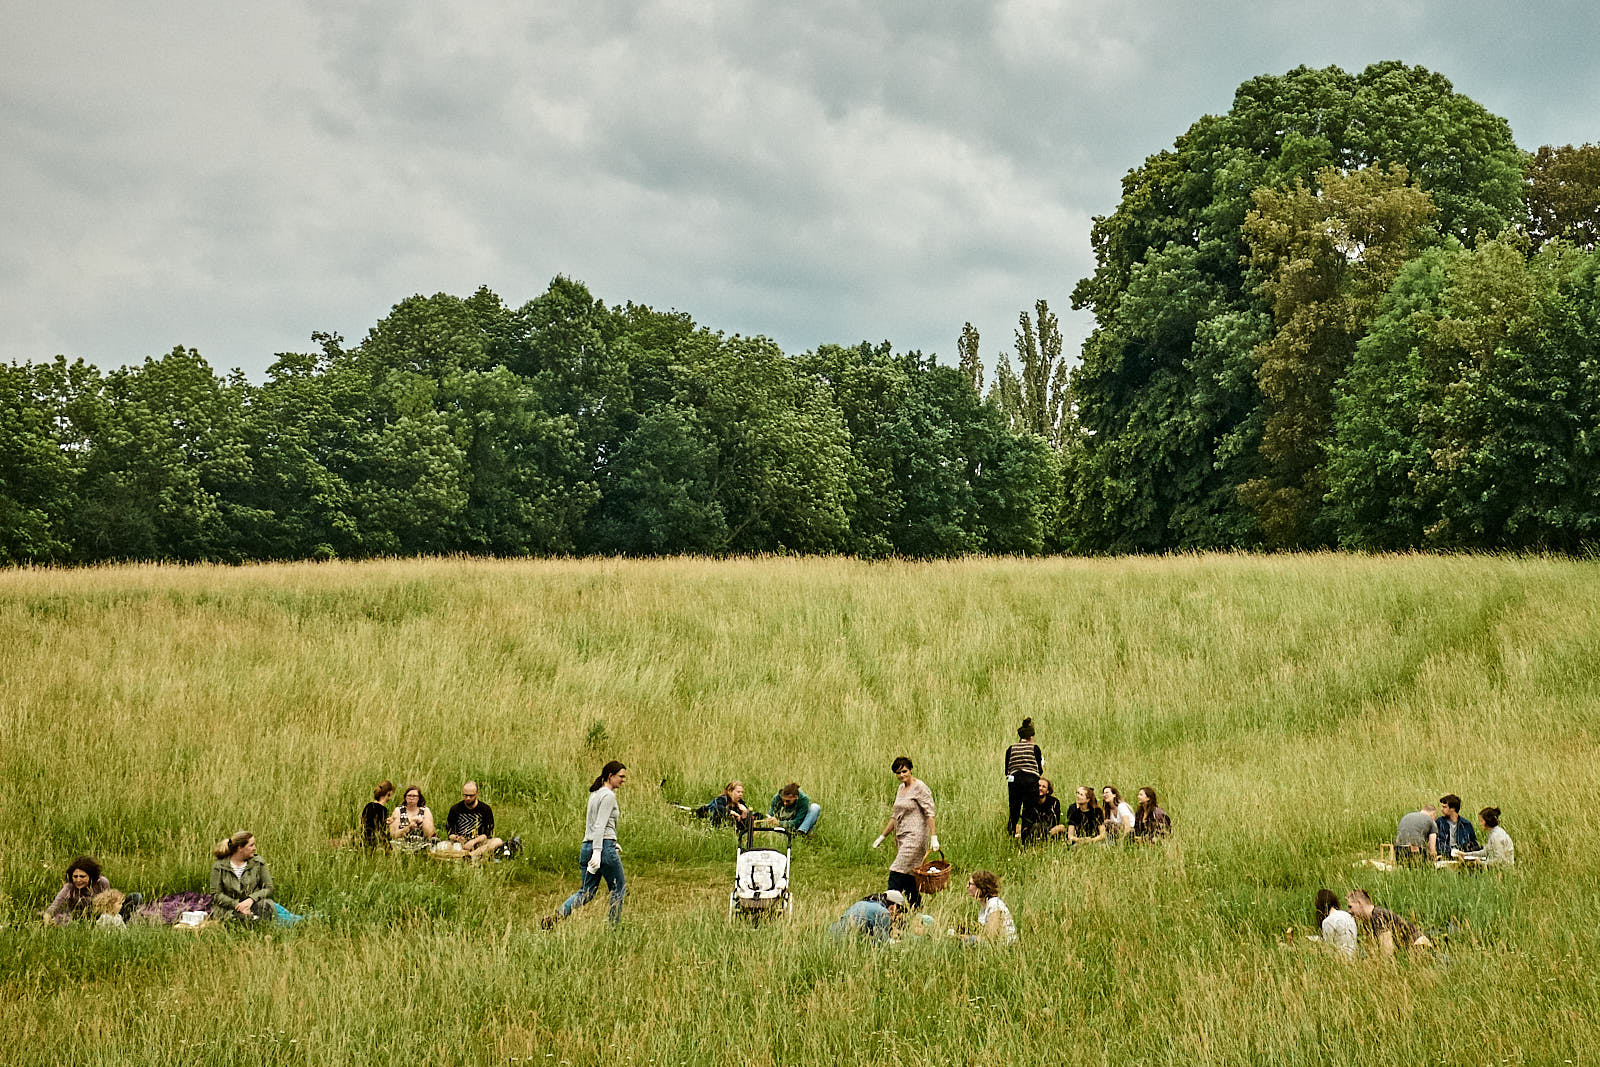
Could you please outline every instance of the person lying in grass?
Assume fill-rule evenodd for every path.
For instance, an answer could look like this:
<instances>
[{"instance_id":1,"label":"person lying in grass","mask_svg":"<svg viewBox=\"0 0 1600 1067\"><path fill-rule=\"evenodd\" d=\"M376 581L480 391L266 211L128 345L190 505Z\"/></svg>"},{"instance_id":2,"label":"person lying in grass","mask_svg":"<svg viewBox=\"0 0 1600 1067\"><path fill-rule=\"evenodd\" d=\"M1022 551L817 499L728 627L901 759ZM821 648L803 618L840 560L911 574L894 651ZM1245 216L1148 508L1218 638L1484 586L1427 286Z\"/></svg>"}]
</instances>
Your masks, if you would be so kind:
<instances>
[{"instance_id":1,"label":"person lying in grass","mask_svg":"<svg viewBox=\"0 0 1600 1067\"><path fill-rule=\"evenodd\" d=\"M696 816L706 819L711 827L720 827L731 822L737 832L742 833L749 829L755 819L755 813L744 801L744 786L740 780L729 781L722 793L694 811Z\"/></svg>"},{"instance_id":2,"label":"person lying in grass","mask_svg":"<svg viewBox=\"0 0 1600 1067\"><path fill-rule=\"evenodd\" d=\"M43 920L52 925L64 925L75 919L89 918L93 909L92 903L97 896L111 890L110 882L103 874L99 863L90 856L78 856L67 866L64 884L42 914ZM142 897L136 893L125 896L119 910L126 918L142 903Z\"/></svg>"},{"instance_id":3,"label":"person lying in grass","mask_svg":"<svg viewBox=\"0 0 1600 1067\"><path fill-rule=\"evenodd\" d=\"M1397 947L1406 949L1431 947L1431 942L1416 924L1385 908L1375 906L1369 894L1365 890L1357 889L1348 892L1346 898L1348 909L1360 927L1365 929L1370 939L1385 956L1393 956Z\"/></svg>"}]
</instances>

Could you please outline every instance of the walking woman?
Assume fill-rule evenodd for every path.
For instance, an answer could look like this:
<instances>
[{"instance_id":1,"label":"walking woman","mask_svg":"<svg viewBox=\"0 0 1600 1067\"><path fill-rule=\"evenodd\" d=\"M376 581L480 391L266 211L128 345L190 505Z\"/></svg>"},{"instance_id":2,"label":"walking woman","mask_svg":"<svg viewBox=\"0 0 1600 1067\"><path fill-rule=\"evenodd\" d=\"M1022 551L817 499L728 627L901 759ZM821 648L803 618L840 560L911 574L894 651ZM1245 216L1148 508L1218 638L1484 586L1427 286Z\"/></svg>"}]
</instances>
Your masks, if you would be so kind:
<instances>
[{"instance_id":1,"label":"walking woman","mask_svg":"<svg viewBox=\"0 0 1600 1067\"><path fill-rule=\"evenodd\" d=\"M883 831L871 846L876 849L889 834L893 833L898 848L888 874L888 889L902 891L909 906L915 909L921 907L921 896L913 871L927 856L930 851L939 849L933 797L927 785L912 775L913 764L910 758L901 755L892 762L892 770L901 783L894 800L892 814Z\"/></svg>"},{"instance_id":2,"label":"walking woman","mask_svg":"<svg viewBox=\"0 0 1600 1067\"><path fill-rule=\"evenodd\" d=\"M1038 794L1038 783L1042 773L1042 754L1040 748L1033 740L1035 732L1031 717L1026 717L1017 729L1018 741L1007 748L1005 755L1005 773L1008 784L1009 808L1007 833L1021 837L1020 820L1024 807L1034 802Z\"/></svg>"},{"instance_id":3,"label":"walking woman","mask_svg":"<svg viewBox=\"0 0 1600 1067\"><path fill-rule=\"evenodd\" d=\"M611 892L607 918L613 923L619 922L625 893L625 879L616 832L619 812L616 792L627 780L627 768L621 761L612 760L606 763L591 785L587 804L585 837L579 855L581 879L580 888L560 905L557 913L544 918L541 923L544 929L551 929L575 909L589 902L595 896L602 876Z\"/></svg>"}]
</instances>

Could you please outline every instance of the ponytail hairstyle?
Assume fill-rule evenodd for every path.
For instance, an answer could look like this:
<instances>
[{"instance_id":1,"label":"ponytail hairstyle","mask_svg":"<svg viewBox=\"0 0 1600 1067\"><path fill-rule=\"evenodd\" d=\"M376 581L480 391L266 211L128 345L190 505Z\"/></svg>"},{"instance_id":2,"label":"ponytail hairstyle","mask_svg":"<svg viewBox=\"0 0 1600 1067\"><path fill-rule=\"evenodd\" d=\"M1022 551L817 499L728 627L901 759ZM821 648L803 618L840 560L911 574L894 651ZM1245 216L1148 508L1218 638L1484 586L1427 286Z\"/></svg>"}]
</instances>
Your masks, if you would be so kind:
<instances>
[{"instance_id":1,"label":"ponytail hairstyle","mask_svg":"<svg viewBox=\"0 0 1600 1067\"><path fill-rule=\"evenodd\" d=\"M374 802L381 801L386 797L393 794L395 787L391 780L385 779L377 784L374 790L373 796Z\"/></svg>"},{"instance_id":2,"label":"ponytail hairstyle","mask_svg":"<svg viewBox=\"0 0 1600 1067\"><path fill-rule=\"evenodd\" d=\"M229 837L222 840L213 850L214 857L220 860L231 857L238 849L246 845L255 835L247 830L239 830Z\"/></svg>"},{"instance_id":3,"label":"ponytail hairstyle","mask_svg":"<svg viewBox=\"0 0 1600 1067\"><path fill-rule=\"evenodd\" d=\"M626 769L625 764L616 760L612 760L605 763L599 774L590 786L588 791L592 793L600 789L607 779L622 770Z\"/></svg>"},{"instance_id":4,"label":"ponytail hairstyle","mask_svg":"<svg viewBox=\"0 0 1600 1067\"><path fill-rule=\"evenodd\" d=\"M1036 735L1031 717L1025 717L1021 724L1017 729L1017 734L1020 741L1026 741L1031 739Z\"/></svg>"},{"instance_id":5,"label":"ponytail hairstyle","mask_svg":"<svg viewBox=\"0 0 1600 1067\"><path fill-rule=\"evenodd\" d=\"M1480 817L1486 826L1492 829L1499 826L1501 810L1496 807L1486 807L1480 810Z\"/></svg>"}]
</instances>

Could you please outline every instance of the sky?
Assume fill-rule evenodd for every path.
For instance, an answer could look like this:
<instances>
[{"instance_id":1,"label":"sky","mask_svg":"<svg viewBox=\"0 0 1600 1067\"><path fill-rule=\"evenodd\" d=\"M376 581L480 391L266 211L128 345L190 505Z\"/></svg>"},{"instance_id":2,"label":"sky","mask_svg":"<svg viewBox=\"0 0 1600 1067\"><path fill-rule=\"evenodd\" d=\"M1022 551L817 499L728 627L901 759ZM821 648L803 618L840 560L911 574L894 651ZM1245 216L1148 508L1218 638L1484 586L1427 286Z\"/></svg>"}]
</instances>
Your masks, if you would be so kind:
<instances>
[{"instance_id":1,"label":"sky","mask_svg":"<svg viewBox=\"0 0 1600 1067\"><path fill-rule=\"evenodd\" d=\"M1572 2L1217 3L1212 0L805 0L443 2L239 3L121 0L32 5L13 0L0 9L0 362L81 357L106 369L193 346L220 372L237 367L259 382L278 352L311 350L314 330L358 340L399 301L415 293L468 295L484 284L515 307L539 295L556 274L583 280L597 298L682 311L715 330L768 336L796 355L823 343L888 342L952 360L963 322L977 326L986 362L1014 348L1018 314L1043 297L1060 316L1069 355L1094 326L1089 314L1069 309L1074 282L1092 271L1091 218L1115 210L1122 176L1205 114L1226 112L1241 81L1306 65L1356 71L1385 58L1428 67L1510 123L1521 147L1600 141L1600 7Z\"/></svg>"}]
</instances>

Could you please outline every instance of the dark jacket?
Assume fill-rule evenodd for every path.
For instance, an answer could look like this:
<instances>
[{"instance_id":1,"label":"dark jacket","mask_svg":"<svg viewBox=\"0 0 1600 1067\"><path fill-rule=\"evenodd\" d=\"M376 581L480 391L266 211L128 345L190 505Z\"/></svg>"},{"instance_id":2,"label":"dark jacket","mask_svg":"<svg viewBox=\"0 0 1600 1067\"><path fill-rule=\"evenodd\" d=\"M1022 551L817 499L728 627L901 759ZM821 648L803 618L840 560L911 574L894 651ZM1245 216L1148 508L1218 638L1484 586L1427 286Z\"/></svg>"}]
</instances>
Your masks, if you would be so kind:
<instances>
[{"instance_id":1,"label":"dark jacket","mask_svg":"<svg viewBox=\"0 0 1600 1067\"><path fill-rule=\"evenodd\" d=\"M1160 806L1152 806L1147 813L1136 810L1135 826L1133 832L1135 839L1153 839L1167 836L1171 830L1170 818Z\"/></svg>"},{"instance_id":2,"label":"dark jacket","mask_svg":"<svg viewBox=\"0 0 1600 1067\"><path fill-rule=\"evenodd\" d=\"M1458 815L1455 830L1456 843L1454 851L1475 851L1480 847L1477 840L1474 829L1470 821ZM1436 850L1439 856L1445 858L1454 858L1450 843L1451 825L1447 816L1441 816L1436 819Z\"/></svg>"}]
</instances>

